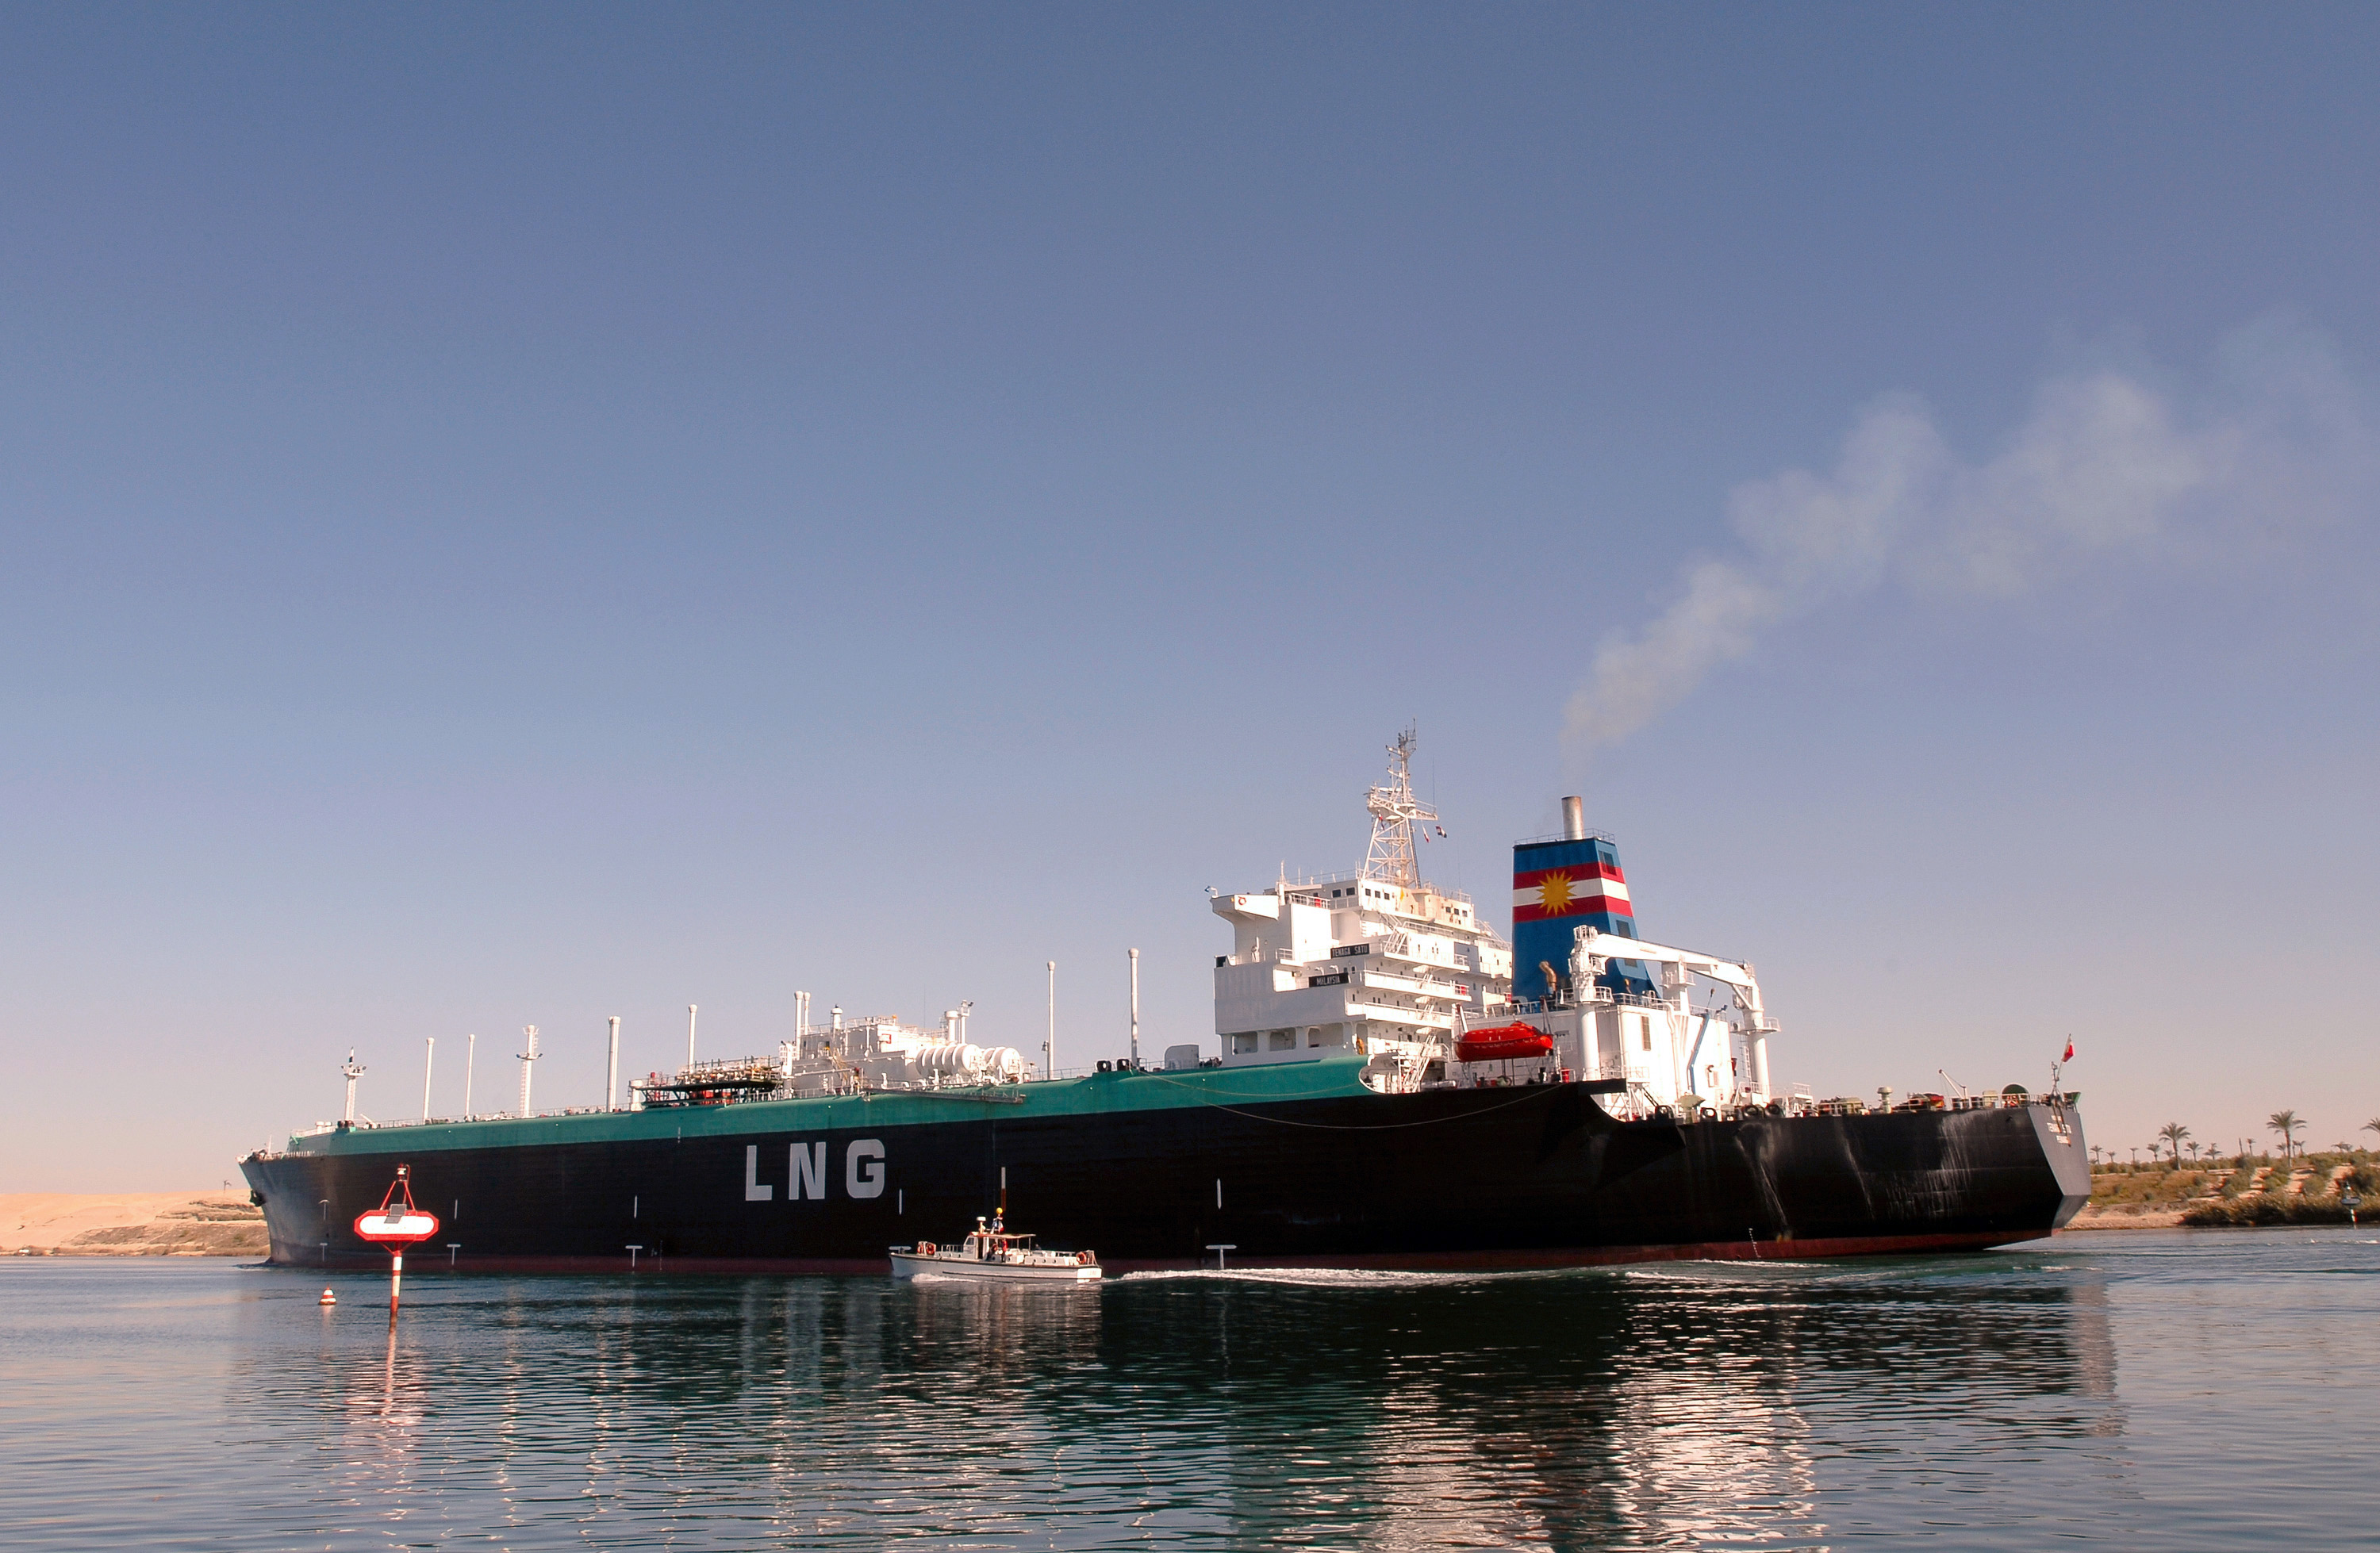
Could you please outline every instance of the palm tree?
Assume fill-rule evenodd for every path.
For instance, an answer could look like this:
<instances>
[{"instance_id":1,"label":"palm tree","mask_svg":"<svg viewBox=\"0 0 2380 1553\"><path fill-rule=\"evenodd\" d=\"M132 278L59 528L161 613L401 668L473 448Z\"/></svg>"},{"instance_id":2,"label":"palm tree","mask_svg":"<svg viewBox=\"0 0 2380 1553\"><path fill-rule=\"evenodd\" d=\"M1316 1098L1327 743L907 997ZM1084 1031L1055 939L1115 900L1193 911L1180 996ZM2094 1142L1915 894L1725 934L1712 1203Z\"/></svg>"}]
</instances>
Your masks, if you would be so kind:
<instances>
[{"instance_id":1,"label":"palm tree","mask_svg":"<svg viewBox=\"0 0 2380 1553\"><path fill-rule=\"evenodd\" d=\"M2201 1146L2198 1142L2193 1140L2188 1146L2193 1163L2196 1163L2200 1153Z\"/></svg>"},{"instance_id":2,"label":"palm tree","mask_svg":"<svg viewBox=\"0 0 2380 1553\"><path fill-rule=\"evenodd\" d=\"M2380 1134L2380 1117L2376 1117L2362 1124L2362 1130L2366 1130Z\"/></svg>"},{"instance_id":3,"label":"palm tree","mask_svg":"<svg viewBox=\"0 0 2380 1553\"><path fill-rule=\"evenodd\" d=\"M2169 1122L2158 1130L2158 1134L2165 1142L2171 1159L2178 1164L2183 1141L2191 1136L2190 1130L2177 1122Z\"/></svg>"},{"instance_id":4,"label":"palm tree","mask_svg":"<svg viewBox=\"0 0 2380 1553\"><path fill-rule=\"evenodd\" d=\"M2293 1147L2293 1135L2295 1132L2303 1128L2305 1124L2292 1110L2284 1110L2272 1114L2268 1119L2268 1127L2283 1136L2285 1159L2289 1158Z\"/></svg>"}]
</instances>

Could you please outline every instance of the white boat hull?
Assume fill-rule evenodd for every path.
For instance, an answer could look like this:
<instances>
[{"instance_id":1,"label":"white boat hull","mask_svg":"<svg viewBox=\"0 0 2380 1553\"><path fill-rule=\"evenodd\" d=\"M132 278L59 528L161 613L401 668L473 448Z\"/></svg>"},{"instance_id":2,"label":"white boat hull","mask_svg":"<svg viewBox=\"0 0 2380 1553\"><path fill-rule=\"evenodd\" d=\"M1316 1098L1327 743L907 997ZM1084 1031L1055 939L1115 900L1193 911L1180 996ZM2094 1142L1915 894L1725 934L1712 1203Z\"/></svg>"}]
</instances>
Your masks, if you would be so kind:
<instances>
[{"instance_id":1,"label":"white boat hull","mask_svg":"<svg viewBox=\"0 0 2380 1553\"><path fill-rule=\"evenodd\" d=\"M990 1282L1073 1285L1099 1280L1103 1275L1100 1266L1066 1260L1062 1262L1008 1262L946 1254L926 1256L911 1251L894 1250L890 1253L892 1277L901 1280L924 1276Z\"/></svg>"}]
</instances>

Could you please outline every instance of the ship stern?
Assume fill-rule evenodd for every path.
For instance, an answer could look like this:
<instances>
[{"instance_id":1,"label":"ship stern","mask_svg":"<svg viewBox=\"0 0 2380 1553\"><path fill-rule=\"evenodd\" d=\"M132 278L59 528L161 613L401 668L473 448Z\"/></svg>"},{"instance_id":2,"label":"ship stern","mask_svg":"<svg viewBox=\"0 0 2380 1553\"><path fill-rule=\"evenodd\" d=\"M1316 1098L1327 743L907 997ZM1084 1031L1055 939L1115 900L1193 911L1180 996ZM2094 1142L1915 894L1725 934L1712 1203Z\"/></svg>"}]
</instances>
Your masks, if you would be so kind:
<instances>
[{"instance_id":1,"label":"ship stern","mask_svg":"<svg viewBox=\"0 0 2380 1553\"><path fill-rule=\"evenodd\" d=\"M2091 1167L2079 1108L2073 1104L2055 1101L2027 1107L2039 1146L2062 1195L2051 1229L2064 1228L2089 1200L2092 1188Z\"/></svg>"}]
</instances>

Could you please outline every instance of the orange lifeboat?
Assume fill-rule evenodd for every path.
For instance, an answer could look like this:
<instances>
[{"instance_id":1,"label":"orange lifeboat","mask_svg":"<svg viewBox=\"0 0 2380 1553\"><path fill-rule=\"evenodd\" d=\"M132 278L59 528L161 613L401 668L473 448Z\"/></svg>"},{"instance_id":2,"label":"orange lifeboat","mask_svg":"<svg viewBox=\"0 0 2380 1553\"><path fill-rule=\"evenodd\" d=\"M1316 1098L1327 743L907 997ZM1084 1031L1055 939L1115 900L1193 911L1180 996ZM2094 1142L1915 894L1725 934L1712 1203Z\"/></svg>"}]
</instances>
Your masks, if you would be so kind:
<instances>
[{"instance_id":1,"label":"orange lifeboat","mask_svg":"<svg viewBox=\"0 0 2380 1553\"><path fill-rule=\"evenodd\" d=\"M1464 1062L1531 1058L1549 1054L1555 1046L1551 1037L1527 1025L1517 1022L1508 1025L1466 1032L1457 1043L1457 1058Z\"/></svg>"}]
</instances>

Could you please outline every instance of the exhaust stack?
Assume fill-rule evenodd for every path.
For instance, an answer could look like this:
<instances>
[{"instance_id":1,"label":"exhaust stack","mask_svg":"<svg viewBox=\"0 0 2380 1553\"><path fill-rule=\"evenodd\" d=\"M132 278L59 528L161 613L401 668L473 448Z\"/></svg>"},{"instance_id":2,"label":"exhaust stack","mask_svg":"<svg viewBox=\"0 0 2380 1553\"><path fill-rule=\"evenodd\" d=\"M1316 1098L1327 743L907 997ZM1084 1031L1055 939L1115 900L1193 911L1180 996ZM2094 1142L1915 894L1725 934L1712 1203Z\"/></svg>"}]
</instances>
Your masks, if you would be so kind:
<instances>
[{"instance_id":1,"label":"exhaust stack","mask_svg":"<svg viewBox=\"0 0 2380 1553\"><path fill-rule=\"evenodd\" d=\"M1582 798L1568 795L1561 799L1562 832L1559 837L1518 843L1513 850L1512 936L1515 997L1561 998L1576 993L1567 981L1576 929L1586 927L1629 938L1637 936L1633 907L1614 843L1585 830ZM1615 977L1632 991L1650 990L1635 962L1616 962Z\"/></svg>"}]
</instances>

